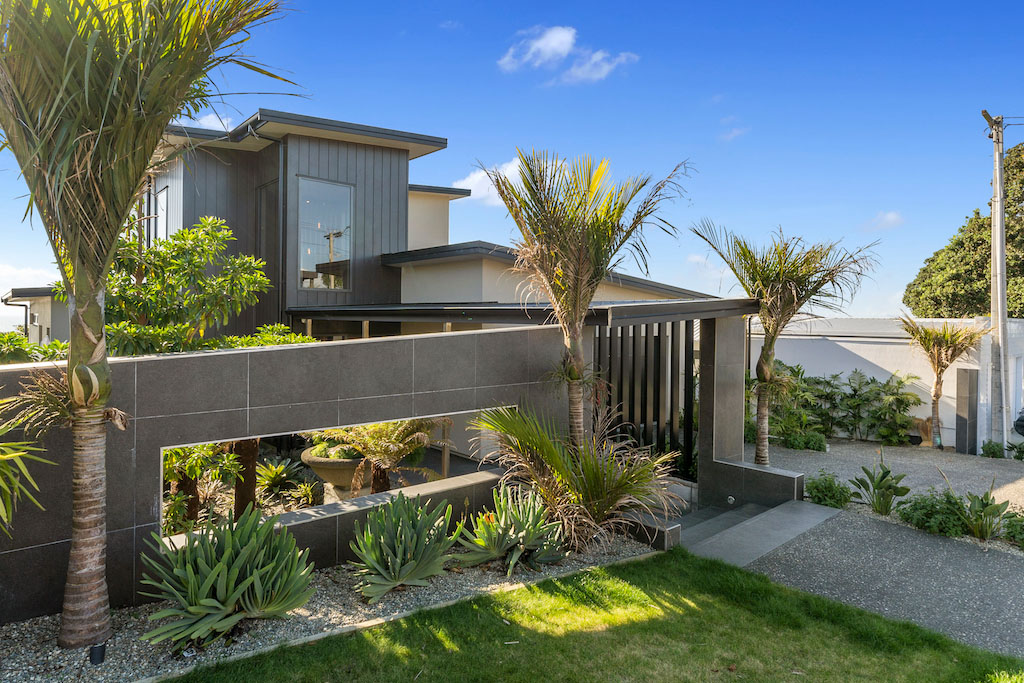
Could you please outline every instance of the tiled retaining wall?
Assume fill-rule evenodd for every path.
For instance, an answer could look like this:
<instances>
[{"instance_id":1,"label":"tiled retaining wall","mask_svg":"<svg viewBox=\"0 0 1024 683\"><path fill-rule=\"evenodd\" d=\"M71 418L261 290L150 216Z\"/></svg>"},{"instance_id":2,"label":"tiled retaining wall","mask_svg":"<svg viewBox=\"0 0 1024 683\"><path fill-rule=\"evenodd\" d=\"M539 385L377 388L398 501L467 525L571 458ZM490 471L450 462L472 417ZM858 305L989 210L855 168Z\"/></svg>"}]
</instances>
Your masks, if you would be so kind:
<instances>
[{"instance_id":1,"label":"tiled retaining wall","mask_svg":"<svg viewBox=\"0 0 1024 683\"><path fill-rule=\"evenodd\" d=\"M563 355L562 334L554 325L519 328L346 341L304 345L116 359L111 362L114 386L111 403L132 415L127 431L108 430L107 469L108 582L113 606L134 605L145 541L159 526L162 483L161 448L412 417L439 415L526 402L541 411L564 419L565 400L543 379ZM58 466L33 465L31 470L42 492L37 496L45 511L24 502L17 511L12 540L0 534L0 624L60 611L71 533L71 434L59 429L46 439L47 456ZM312 554L319 564L346 559L348 519L366 514L362 504L340 503L287 517L301 542L317 542ZM460 487L446 496L457 508L467 499L475 510L490 473L479 473L448 481ZM0 396L13 395L30 366L6 366L0 370Z\"/></svg>"}]
</instances>

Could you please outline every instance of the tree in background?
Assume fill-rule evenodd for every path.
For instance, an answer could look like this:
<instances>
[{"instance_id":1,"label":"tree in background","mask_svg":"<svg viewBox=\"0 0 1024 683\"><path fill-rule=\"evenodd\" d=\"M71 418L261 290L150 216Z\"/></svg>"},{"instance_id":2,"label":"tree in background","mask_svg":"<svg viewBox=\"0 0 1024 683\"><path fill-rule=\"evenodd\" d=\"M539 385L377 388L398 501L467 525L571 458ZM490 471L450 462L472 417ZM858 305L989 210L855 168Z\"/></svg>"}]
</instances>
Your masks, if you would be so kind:
<instances>
[{"instance_id":1,"label":"tree in background","mask_svg":"<svg viewBox=\"0 0 1024 683\"><path fill-rule=\"evenodd\" d=\"M939 406L943 391L943 375L950 365L974 348L988 330L970 326L958 325L945 322L939 327L922 325L908 316L902 316L900 320L903 328L910 337L912 345L916 346L924 352L935 375L932 391L932 417L931 426L933 447L942 450Z\"/></svg>"},{"instance_id":2,"label":"tree in background","mask_svg":"<svg viewBox=\"0 0 1024 683\"><path fill-rule=\"evenodd\" d=\"M775 361L775 344L784 329L798 312L805 307L815 307L829 311L840 311L843 304L852 298L864 276L875 266L874 243L851 251L840 246L838 242L806 243L802 238L786 237L780 228L767 246L758 246L727 230L718 228L710 221L704 220L692 228L692 232L707 243L732 272L747 295L760 301L759 319L763 329L763 340L756 368L757 432L754 463L768 465L769 408L772 394L780 391L780 382L786 379L777 372Z\"/></svg>"},{"instance_id":3,"label":"tree in background","mask_svg":"<svg viewBox=\"0 0 1024 683\"><path fill-rule=\"evenodd\" d=\"M166 127L180 113L207 72L232 63L266 73L239 52L250 28L277 15L279 0L183 0L100 2L93 0L0 0L0 123L4 144L13 154L30 193L30 201L46 231L69 295L70 345L67 363L73 434L72 535L59 644L68 648L102 643L111 635L106 573L106 407L111 391L104 308L107 272L116 255L119 236L134 207Z\"/></svg>"},{"instance_id":4,"label":"tree in background","mask_svg":"<svg viewBox=\"0 0 1024 683\"><path fill-rule=\"evenodd\" d=\"M946 245L929 257L913 281L907 285L902 301L916 317L957 318L989 315L990 309L991 259L991 216L982 216L976 208ZM1007 303L1010 317L1024 317L1024 143L1007 150L1004 162L1004 177L1006 196Z\"/></svg>"},{"instance_id":5,"label":"tree in background","mask_svg":"<svg viewBox=\"0 0 1024 683\"><path fill-rule=\"evenodd\" d=\"M512 179L496 169L484 169L521 233L515 242L516 262L512 269L526 276L525 296L536 295L550 302L553 316L563 331L566 353L560 375L567 383L570 423L569 438L574 445L583 444L585 366L583 332L585 318L599 286L630 252L641 269L646 272L647 251L643 230L653 224L674 235L675 229L657 215L661 205L681 192L676 179L687 171L684 163L677 166L667 177L655 183L650 176L629 178L617 185L609 181L609 163L606 159L595 165L591 157L582 157L571 162L545 152L517 150L519 163L518 178Z\"/></svg>"}]
</instances>

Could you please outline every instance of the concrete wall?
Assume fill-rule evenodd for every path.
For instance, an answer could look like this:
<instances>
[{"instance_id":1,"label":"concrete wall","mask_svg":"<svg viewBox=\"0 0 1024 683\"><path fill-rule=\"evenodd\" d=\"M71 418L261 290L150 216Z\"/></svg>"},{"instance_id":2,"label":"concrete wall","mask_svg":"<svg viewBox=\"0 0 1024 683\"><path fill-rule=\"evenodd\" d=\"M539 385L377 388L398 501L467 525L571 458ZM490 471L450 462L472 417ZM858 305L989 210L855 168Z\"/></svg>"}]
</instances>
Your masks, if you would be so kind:
<instances>
[{"instance_id":1,"label":"concrete wall","mask_svg":"<svg viewBox=\"0 0 1024 683\"><path fill-rule=\"evenodd\" d=\"M113 606L134 604L141 568L138 557L151 533L159 528L162 494L162 448L413 417L440 415L525 402L557 419L566 419L564 400L542 380L562 355L562 336L555 326L536 326L499 330L367 339L304 345L114 359L111 364L114 388L110 403L132 415L127 431L108 430L107 471L108 578ZM31 465L45 511L24 503L18 509L12 539L0 535L0 624L60 610L71 532L71 448L69 432L58 429L45 441L46 455L59 465ZM31 365L0 367L0 397L12 395Z\"/></svg>"},{"instance_id":2,"label":"concrete wall","mask_svg":"<svg viewBox=\"0 0 1024 683\"><path fill-rule=\"evenodd\" d=\"M410 191L408 199L408 250L447 245L449 241L449 197L435 193Z\"/></svg>"},{"instance_id":3,"label":"concrete wall","mask_svg":"<svg viewBox=\"0 0 1024 683\"><path fill-rule=\"evenodd\" d=\"M923 353L911 345L898 320L891 318L828 318L793 322L776 344L776 357L786 363L801 365L808 375L818 376L836 373L846 374L856 368L883 381L896 372L913 374L919 377L911 386L924 402L911 414L924 419L931 415L931 392L933 373ZM982 371L979 383L978 444L989 438L990 416L991 374L987 368L991 350L991 338L985 337L976 351L953 364L944 376L943 397L940 401L940 416L944 443L955 443L956 405L956 369L961 368L978 369L980 358ZM1010 342L1008 349L1011 393L1010 398L1013 417L1024 405L1024 320L1009 321ZM751 356L756 359L760 352L761 340L754 325L751 343ZM988 326L987 318L949 321L958 324ZM940 325L946 321L922 319L922 323Z\"/></svg>"}]
</instances>

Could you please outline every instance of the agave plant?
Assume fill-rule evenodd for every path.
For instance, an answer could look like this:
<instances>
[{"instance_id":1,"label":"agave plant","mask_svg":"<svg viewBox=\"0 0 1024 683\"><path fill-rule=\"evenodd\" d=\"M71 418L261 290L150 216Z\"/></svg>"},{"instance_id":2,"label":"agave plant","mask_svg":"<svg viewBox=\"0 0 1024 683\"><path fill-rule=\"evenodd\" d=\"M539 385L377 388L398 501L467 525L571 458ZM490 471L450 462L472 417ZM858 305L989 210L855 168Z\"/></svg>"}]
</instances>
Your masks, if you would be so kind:
<instances>
[{"instance_id":1,"label":"agave plant","mask_svg":"<svg viewBox=\"0 0 1024 683\"><path fill-rule=\"evenodd\" d=\"M861 467L865 476L849 480L856 490L852 492L852 497L869 504L873 512L880 515L887 516L892 512L896 499L908 495L910 487L899 485L906 474L893 475L880 456L880 462L879 467L868 470L866 466Z\"/></svg>"},{"instance_id":2,"label":"agave plant","mask_svg":"<svg viewBox=\"0 0 1024 683\"><path fill-rule=\"evenodd\" d=\"M358 588L370 602L374 602L390 591L402 585L425 586L429 577L443 573L448 551L462 534L463 524L459 522L453 534L448 534L452 508L444 500L430 512L422 506L419 497L411 500L400 493L392 501L368 513L365 528L356 521L354 540L349 544L359 561L353 562L362 578Z\"/></svg>"},{"instance_id":3,"label":"agave plant","mask_svg":"<svg viewBox=\"0 0 1024 683\"><path fill-rule=\"evenodd\" d=\"M161 600L171 601L172 606L150 615L150 620L175 619L144 634L142 638L154 643L170 640L175 651L191 645L206 646L228 636L242 619L283 617L288 612L305 604L314 592L310 585L313 563L307 563L309 549L298 551L294 537L287 530L275 531L276 516L263 522L257 509L250 507L235 522L232 514L205 533L190 534L181 548L168 548L156 533L148 544L153 552L141 556L149 571L143 575L142 584L155 589L141 594Z\"/></svg>"},{"instance_id":4,"label":"agave plant","mask_svg":"<svg viewBox=\"0 0 1024 683\"><path fill-rule=\"evenodd\" d=\"M524 482L536 492L553 520L561 523L567 547L574 550L581 549L593 540L606 538L609 533L625 531L639 511L650 512L656 507L666 511L674 503L683 504L668 488L671 467L678 453L653 454L627 437L612 435L612 415L606 415L597 420L592 434L576 447L551 422L526 410L506 407L481 411L472 421L470 426L493 436L497 446L496 450L484 455L507 468L503 480Z\"/></svg>"},{"instance_id":5,"label":"agave plant","mask_svg":"<svg viewBox=\"0 0 1024 683\"><path fill-rule=\"evenodd\" d=\"M479 512L472 520L472 530L465 528L459 540L460 544L469 551L458 557L462 563L470 566L502 559L507 564L507 575L511 575L517 563L521 561L531 568L537 569L538 565L558 562L566 556L562 541L561 524L556 521L551 521L540 497L530 489L503 483L493 491L494 511Z\"/></svg>"}]
</instances>

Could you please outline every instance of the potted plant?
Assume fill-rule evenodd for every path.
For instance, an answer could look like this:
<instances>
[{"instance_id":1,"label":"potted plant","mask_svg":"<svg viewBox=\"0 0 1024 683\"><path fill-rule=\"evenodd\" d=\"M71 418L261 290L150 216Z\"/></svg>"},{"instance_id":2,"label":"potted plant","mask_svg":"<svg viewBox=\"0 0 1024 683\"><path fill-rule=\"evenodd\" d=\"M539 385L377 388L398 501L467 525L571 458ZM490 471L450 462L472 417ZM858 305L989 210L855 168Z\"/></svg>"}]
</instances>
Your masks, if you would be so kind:
<instances>
[{"instance_id":1,"label":"potted plant","mask_svg":"<svg viewBox=\"0 0 1024 683\"><path fill-rule=\"evenodd\" d=\"M363 460L363 455L345 443L333 437L331 432L322 431L304 435L314 444L301 452L301 461L311 468L317 476L326 482L340 489L347 489L351 487L353 477Z\"/></svg>"}]
</instances>

